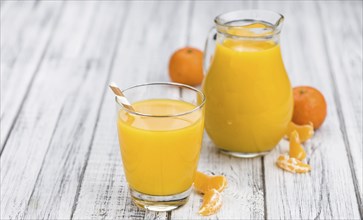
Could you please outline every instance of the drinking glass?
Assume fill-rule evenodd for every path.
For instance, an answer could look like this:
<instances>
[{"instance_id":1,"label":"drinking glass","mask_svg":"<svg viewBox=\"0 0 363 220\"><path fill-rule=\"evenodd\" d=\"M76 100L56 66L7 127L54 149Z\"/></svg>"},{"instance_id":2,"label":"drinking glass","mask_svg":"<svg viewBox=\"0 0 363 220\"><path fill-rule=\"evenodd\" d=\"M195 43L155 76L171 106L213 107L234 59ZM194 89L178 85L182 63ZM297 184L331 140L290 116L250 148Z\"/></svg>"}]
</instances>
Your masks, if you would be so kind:
<instances>
[{"instance_id":1,"label":"drinking glass","mask_svg":"<svg viewBox=\"0 0 363 220\"><path fill-rule=\"evenodd\" d=\"M116 96L118 134L121 154L125 175L133 202L138 206L153 211L167 211L175 209L186 203L193 183L197 167L202 141L204 125L204 110L205 96L201 91L186 85L174 83L158 82L138 85L125 89L123 93L135 110L131 110L123 107Z\"/></svg>"}]
</instances>

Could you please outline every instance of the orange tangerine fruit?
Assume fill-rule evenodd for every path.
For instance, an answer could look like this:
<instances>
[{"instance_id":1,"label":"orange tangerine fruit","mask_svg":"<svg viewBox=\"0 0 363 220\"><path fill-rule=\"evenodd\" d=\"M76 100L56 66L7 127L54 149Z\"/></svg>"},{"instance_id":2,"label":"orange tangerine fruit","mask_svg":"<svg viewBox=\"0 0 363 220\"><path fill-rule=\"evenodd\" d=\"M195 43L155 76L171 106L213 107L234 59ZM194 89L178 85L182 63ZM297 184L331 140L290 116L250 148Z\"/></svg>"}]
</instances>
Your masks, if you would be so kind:
<instances>
[{"instance_id":1,"label":"orange tangerine fruit","mask_svg":"<svg viewBox=\"0 0 363 220\"><path fill-rule=\"evenodd\" d=\"M312 122L315 129L319 128L325 120L327 112L327 105L324 97L322 93L316 89L308 86L300 86L293 88L294 100L294 105L293 116L292 121L297 124L302 125Z\"/></svg>"},{"instance_id":2,"label":"orange tangerine fruit","mask_svg":"<svg viewBox=\"0 0 363 220\"><path fill-rule=\"evenodd\" d=\"M298 125L292 122L291 121L288 125L287 133L286 134L289 139L290 139L291 133L296 130L299 136L301 144L302 143L310 139L314 134L314 128L312 122L309 122L309 124L303 125Z\"/></svg>"},{"instance_id":3,"label":"orange tangerine fruit","mask_svg":"<svg viewBox=\"0 0 363 220\"><path fill-rule=\"evenodd\" d=\"M219 211L219 210L222 206L222 200L220 192L215 189L211 189L206 192L205 193L203 197L203 202L201 207L200 208L198 213L203 216L208 216L214 214Z\"/></svg>"},{"instance_id":4,"label":"orange tangerine fruit","mask_svg":"<svg viewBox=\"0 0 363 220\"><path fill-rule=\"evenodd\" d=\"M289 156L295 158L299 160L302 160L306 158L306 153L303 147L300 143L299 135L297 131L295 129L290 135L290 143Z\"/></svg>"},{"instance_id":5,"label":"orange tangerine fruit","mask_svg":"<svg viewBox=\"0 0 363 220\"><path fill-rule=\"evenodd\" d=\"M222 192L223 190L227 185L227 181L225 177L220 175L216 176L210 176L198 171L197 170L194 182L194 187L198 192L205 193L212 189L214 189L218 191L218 192Z\"/></svg>"},{"instance_id":6,"label":"orange tangerine fruit","mask_svg":"<svg viewBox=\"0 0 363 220\"><path fill-rule=\"evenodd\" d=\"M186 47L178 50L174 52L170 59L169 64L169 75L172 81L175 82L187 84L193 86L200 85L204 77L203 72L203 52L198 49L190 47Z\"/></svg>"},{"instance_id":7,"label":"orange tangerine fruit","mask_svg":"<svg viewBox=\"0 0 363 220\"><path fill-rule=\"evenodd\" d=\"M299 160L295 158L289 158L289 156L287 155L280 155L278 158L276 163L279 168L280 166L280 168L293 173L305 173L310 171L311 170L311 166L302 162Z\"/></svg>"}]
</instances>

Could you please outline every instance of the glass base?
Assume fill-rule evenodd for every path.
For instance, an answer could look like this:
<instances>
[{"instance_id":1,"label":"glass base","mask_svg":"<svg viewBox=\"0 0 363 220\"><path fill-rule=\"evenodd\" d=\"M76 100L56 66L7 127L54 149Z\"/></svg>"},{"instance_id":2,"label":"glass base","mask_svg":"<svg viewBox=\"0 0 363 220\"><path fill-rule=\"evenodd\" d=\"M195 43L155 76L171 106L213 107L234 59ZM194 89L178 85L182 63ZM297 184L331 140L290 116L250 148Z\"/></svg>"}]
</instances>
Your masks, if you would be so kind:
<instances>
[{"instance_id":1,"label":"glass base","mask_svg":"<svg viewBox=\"0 0 363 220\"><path fill-rule=\"evenodd\" d=\"M271 151L268 151L252 153L235 152L222 149L219 149L219 150L221 153L235 157L242 158L253 158L263 156L269 153Z\"/></svg>"},{"instance_id":2,"label":"glass base","mask_svg":"<svg viewBox=\"0 0 363 220\"><path fill-rule=\"evenodd\" d=\"M188 200L188 198L191 192L192 187L186 191L182 192L183 193L167 196L154 196L141 193L134 190L130 188L130 192L132 200L138 207L148 210L153 211L170 211L178 208L184 205Z\"/></svg>"}]
</instances>

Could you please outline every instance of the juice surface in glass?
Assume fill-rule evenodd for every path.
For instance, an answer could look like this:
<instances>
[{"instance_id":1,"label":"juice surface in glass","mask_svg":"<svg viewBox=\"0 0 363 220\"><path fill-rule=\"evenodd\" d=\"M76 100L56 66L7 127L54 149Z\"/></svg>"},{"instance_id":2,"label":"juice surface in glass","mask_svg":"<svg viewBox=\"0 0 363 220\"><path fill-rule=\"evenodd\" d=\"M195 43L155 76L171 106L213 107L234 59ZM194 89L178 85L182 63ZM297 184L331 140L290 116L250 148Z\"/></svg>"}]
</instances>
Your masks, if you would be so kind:
<instances>
[{"instance_id":1,"label":"juice surface in glass","mask_svg":"<svg viewBox=\"0 0 363 220\"><path fill-rule=\"evenodd\" d=\"M120 147L126 179L132 189L144 194L161 196L177 194L188 190L192 185L197 167L201 145L204 125L203 111L195 111L191 113L174 117L148 117L132 115L121 109L118 113L118 120L117 124L118 128ZM137 112L153 115L167 115L176 114L189 111L195 109L195 105L183 101L167 99L151 99L137 102L132 105Z\"/></svg>"},{"instance_id":2,"label":"juice surface in glass","mask_svg":"<svg viewBox=\"0 0 363 220\"><path fill-rule=\"evenodd\" d=\"M207 99L206 106L206 130L213 142L220 148L228 151L250 153L268 151L275 147L282 137L292 116L293 103L291 86L283 64L279 44L272 40L265 40L224 38L222 41L216 43L216 47L213 59L203 85L203 88ZM228 29L228 34L248 35L248 28L264 27L269 28L266 24L256 22L241 29L232 27Z\"/></svg>"}]
</instances>

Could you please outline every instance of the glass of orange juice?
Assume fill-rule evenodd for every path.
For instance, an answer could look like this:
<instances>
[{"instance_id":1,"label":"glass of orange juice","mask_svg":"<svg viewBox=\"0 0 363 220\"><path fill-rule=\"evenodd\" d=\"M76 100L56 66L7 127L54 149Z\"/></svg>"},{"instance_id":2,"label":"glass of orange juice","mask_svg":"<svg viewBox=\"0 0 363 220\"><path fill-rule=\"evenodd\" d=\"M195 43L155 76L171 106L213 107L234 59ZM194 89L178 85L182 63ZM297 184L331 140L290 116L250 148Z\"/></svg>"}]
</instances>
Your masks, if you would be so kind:
<instances>
[{"instance_id":1,"label":"glass of orange juice","mask_svg":"<svg viewBox=\"0 0 363 220\"><path fill-rule=\"evenodd\" d=\"M264 155L273 149L284 135L292 116L293 108L293 99L291 85L283 63L280 48L280 34L284 18L281 14L264 10L244 10L225 13L215 17L215 26L211 31L205 47L204 68L207 74L203 83L203 90L207 98L205 122L206 131L215 144L222 152L233 156L246 158Z\"/></svg>"},{"instance_id":2,"label":"glass of orange juice","mask_svg":"<svg viewBox=\"0 0 363 220\"><path fill-rule=\"evenodd\" d=\"M151 83L134 86L122 91L132 105L134 111L124 108L116 97L118 135L123 166L133 202L138 206L153 211L167 211L175 209L186 203L190 193L197 167L202 141L204 125L204 110L205 96L201 91L186 85L174 83Z\"/></svg>"}]
</instances>

